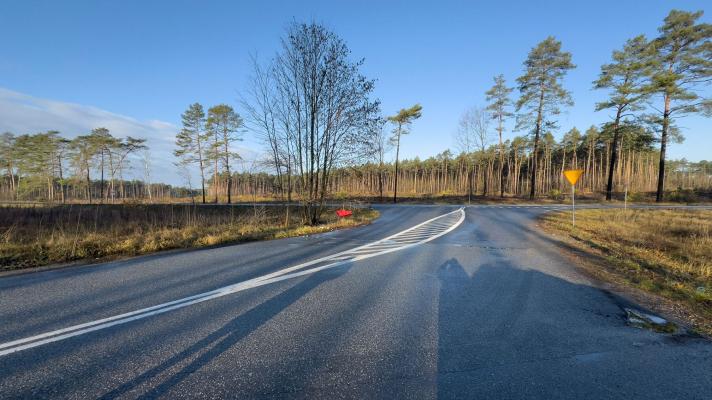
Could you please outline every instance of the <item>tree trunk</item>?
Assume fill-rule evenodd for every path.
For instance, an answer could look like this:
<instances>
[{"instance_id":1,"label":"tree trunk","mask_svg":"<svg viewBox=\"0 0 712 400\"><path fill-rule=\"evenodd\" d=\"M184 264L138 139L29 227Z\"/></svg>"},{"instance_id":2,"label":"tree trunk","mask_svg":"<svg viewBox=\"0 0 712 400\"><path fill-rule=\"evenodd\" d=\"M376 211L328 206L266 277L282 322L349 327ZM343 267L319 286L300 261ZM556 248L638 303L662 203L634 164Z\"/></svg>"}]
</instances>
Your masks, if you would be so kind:
<instances>
[{"instance_id":1,"label":"tree trunk","mask_svg":"<svg viewBox=\"0 0 712 400\"><path fill-rule=\"evenodd\" d=\"M86 171L87 193L87 198L90 205L92 202L91 189L90 172L89 167L87 162Z\"/></svg>"},{"instance_id":2,"label":"tree trunk","mask_svg":"<svg viewBox=\"0 0 712 400\"><path fill-rule=\"evenodd\" d=\"M100 193L101 201L103 204L104 200L104 152L102 149L101 156L101 174Z\"/></svg>"},{"instance_id":3,"label":"tree trunk","mask_svg":"<svg viewBox=\"0 0 712 400\"><path fill-rule=\"evenodd\" d=\"M657 188L656 197L656 202L662 202L664 195L665 163L667 139L670 120L670 97L667 93L665 96L665 105L663 117L661 137L661 141L659 165Z\"/></svg>"},{"instance_id":4,"label":"tree trunk","mask_svg":"<svg viewBox=\"0 0 712 400\"><path fill-rule=\"evenodd\" d=\"M383 162L381 161L379 165L378 175L378 179L379 197L380 202L383 202Z\"/></svg>"},{"instance_id":5,"label":"tree trunk","mask_svg":"<svg viewBox=\"0 0 712 400\"><path fill-rule=\"evenodd\" d=\"M502 117L500 114L499 121L499 126L498 130L499 138L499 169L500 197L503 198L504 196L504 187L505 181L504 176L505 178L504 171L504 158L503 151L502 134L503 130L502 125Z\"/></svg>"},{"instance_id":6,"label":"tree trunk","mask_svg":"<svg viewBox=\"0 0 712 400\"><path fill-rule=\"evenodd\" d=\"M470 168L470 163L468 163L466 169L467 174L468 194L468 203L470 203L473 191L472 184L472 175L473 171Z\"/></svg>"},{"instance_id":7,"label":"tree trunk","mask_svg":"<svg viewBox=\"0 0 712 400\"><path fill-rule=\"evenodd\" d=\"M394 190L393 203L397 203L397 196L398 174L399 151L399 150L401 131L401 126L400 122L398 126L397 141L397 147L395 165L394 186Z\"/></svg>"},{"instance_id":8,"label":"tree trunk","mask_svg":"<svg viewBox=\"0 0 712 400\"><path fill-rule=\"evenodd\" d=\"M214 143L215 150L214 159L215 157L214 166L214 176L213 180L214 194L214 201L216 205L218 202L218 190L219 186L218 181L218 161L219 157L218 152L217 133L215 133L215 145Z\"/></svg>"},{"instance_id":9,"label":"tree trunk","mask_svg":"<svg viewBox=\"0 0 712 400\"><path fill-rule=\"evenodd\" d=\"M614 121L613 130L614 133L613 137L612 150L609 167L607 184L606 191L606 201L612 201L613 178L615 166L616 164L618 151L617 151L619 144L619 127L620 117L623 109L619 106L617 110L616 117Z\"/></svg>"},{"instance_id":10,"label":"tree trunk","mask_svg":"<svg viewBox=\"0 0 712 400\"><path fill-rule=\"evenodd\" d=\"M232 178L230 171L229 162L229 149L228 134L227 129L223 132L224 138L225 164L227 176L227 203L231 205Z\"/></svg>"}]
</instances>

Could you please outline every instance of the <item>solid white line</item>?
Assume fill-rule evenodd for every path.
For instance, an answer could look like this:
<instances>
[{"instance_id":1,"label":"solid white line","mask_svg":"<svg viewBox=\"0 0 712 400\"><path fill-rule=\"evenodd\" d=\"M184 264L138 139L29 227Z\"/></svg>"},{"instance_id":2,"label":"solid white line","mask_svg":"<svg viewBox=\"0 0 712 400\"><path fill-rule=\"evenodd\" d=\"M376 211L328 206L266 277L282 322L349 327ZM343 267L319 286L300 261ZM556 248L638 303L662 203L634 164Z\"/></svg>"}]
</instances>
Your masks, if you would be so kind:
<instances>
[{"instance_id":1,"label":"solid white line","mask_svg":"<svg viewBox=\"0 0 712 400\"><path fill-rule=\"evenodd\" d=\"M415 226L375 242L305 263L291 267L269 274L207 292L118 315L68 327L13 341L0 344L0 357L9 354L76 336L170 311L260 286L313 273L330 268L392 252L409 248L428 242L444 235L458 227L465 219L464 207L455 211L433 218ZM446 230L414 243L408 243L398 247L388 248L371 254L355 255L345 260L336 261L325 265L296 272L292 272L323 261L333 260L356 250L391 239L402 233L408 232L427 223L458 212L461 214L457 221Z\"/></svg>"},{"instance_id":2,"label":"solid white line","mask_svg":"<svg viewBox=\"0 0 712 400\"><path fill-rule=\"evenodd\" d=\"M0 344L0 349L11 347L15 345L29 342L51 336L96 325L115 320L124 318L158 309L185 302L198 298L209 296L213 292L206 292L200 294L153 306L118 315L97 320L49 332L34 336ZM0 351L0 355L5 354Z\"/></svg>"}]
</instances>

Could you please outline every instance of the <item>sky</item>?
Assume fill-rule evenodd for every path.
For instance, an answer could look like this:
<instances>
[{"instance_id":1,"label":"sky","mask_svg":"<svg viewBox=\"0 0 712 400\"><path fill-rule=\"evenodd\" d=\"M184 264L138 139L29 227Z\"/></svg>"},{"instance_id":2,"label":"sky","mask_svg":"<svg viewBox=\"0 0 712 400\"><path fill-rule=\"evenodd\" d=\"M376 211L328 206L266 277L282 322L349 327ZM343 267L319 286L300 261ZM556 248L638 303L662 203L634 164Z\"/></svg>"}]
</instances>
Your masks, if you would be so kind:
<instances>
[{"instance_id":1,"label":"sky","mask_svg":"<svg viewBox=\"0 0 712 400\"><path fill-rule=\"evenodd\" d=\"M239 110L240 93L246 89L251 70L250 54L264 61L274 56L287 26L294 21L323 23L346 41L355 59L364 58L363 74L377 80L375 93L386 115L420 102L424 115L412 125L412 133L402 141L402 158L425 158L456 147L453 139L461 114L469 107L486 105L484 95L496 74L503 74L511 86L522 71L522 63L530 49L550 34L563 42L563 50L571 52L577 68L568 74L563 85L572 92L575 105L558 116L557 139L574 126L582 130L610 119L610 112L594 112L595 103L605 98L605 92L591 89L601 67L626 40L641 33L653 38L670 9L704 10L703 22L712 22L709 1L386 1L43 1L27 0L2 3L0 14L0 132L29 133L58 129L69 138L102 126L109 128L114 135L146 137L151 148L153 180L181 184L171 153L183 110L196 101L207 107L224 102ZM693 115L678 121L687 140L669 147L669 158L712 159L712 120ZM248 131L237 149L249 159L263 153L259 142ZM524 133L512 132L513 122L506 126L505 139Z\"/></svg>"}]
</instances>

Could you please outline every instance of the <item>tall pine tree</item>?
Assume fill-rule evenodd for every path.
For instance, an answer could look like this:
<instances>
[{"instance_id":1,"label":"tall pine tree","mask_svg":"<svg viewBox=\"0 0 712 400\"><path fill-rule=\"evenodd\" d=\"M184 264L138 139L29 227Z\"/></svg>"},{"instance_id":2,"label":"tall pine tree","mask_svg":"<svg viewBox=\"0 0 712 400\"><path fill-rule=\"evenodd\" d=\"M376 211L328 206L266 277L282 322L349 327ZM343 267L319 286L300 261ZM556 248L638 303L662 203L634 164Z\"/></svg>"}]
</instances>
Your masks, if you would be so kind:
<instances>
[{"instance_id":1,"label":"tall pine tree","mask_svg":"<svg viewBox=\"0 0 712 400\"><path fill-rule=\"evenodd\" d=\"M612 200L613 179L616 163L618 159L620 150L620 135L619 128L621 124L621 119L626 117L633 111L641 109L643 101L649 96L650 90L646 89L645 80L650 68L650 62L647 53L648 44L646 38L641 35L627 41L622 50L613 51L612 57L613 63L602 65L600 76L594 83L594 89L609 89L610 93L608 99L596 104L596 111L607 110L615 110L615 115L612 127L613 132L612 151L609 163L606 191L606 200Z\"/></svg>"},{"instance_id":2,"label":"tall pine tree","mask_svg":"<svg viewBox=\"0 0 712 400\"><path fill-rule=\"evenodd\" d=\"M502 140L505 120L512 115L510 108L512 104L509 96L513 89L506 86L505 78L501 74L494 78L495 85L486 92L486 99L488 103L486 108L490 113L491 117L497 121L497 130L499 138L499 167L500 197L504 197L504 149Z\"/></svg>"},{"instance_id":3,"label":"tall pine tree","mask_svg":"<svg viewBox=\"0 0 712 400\"><path fill-rule=\"evenodd\" d=\"M242 140L239 135L240 129L243 125L243 120L234 110L231 106L222 104L209 108L206 129L210 136L214 138L213 145L214 147L211 152L216 158L215 162L217 167L218 159L225 170L227 179L227 202L231 204L232 180L233 180L230 169L231 159L239 158L239 155L231 150L231 143ZM217 185L217 179L212 184ZM217 201L217 190L216 192L216 203ZM217 171L215 177L217 178Z\"/></svg>"},{"instance_id":4,"label":"tall pine tree","mask_svg":"<svg viewBox=\"0 0 712 400\"><path fill-rule=\"evenodd\" d=\"M524 74L517 79L520 93L520 98L516 105L517 112L525 110L525 113L518 115L517 125L519 129L526 128L533 128L534 138L533 151L530 175L530 199L534 199L536 192L536 172L540 138L543 128L552 128L555 124L547 118L550 116L560 114L560 105L573 106L573 101L569 92L563 88L562 81L567 72L576 67L571 61L571 53L561 51L561 42L550 36L533 48L524 63Z\"/></svg>"},{"instance_id":5,"label":"tall pine tree","mask_svg":"<svg viewBox=\"0 0 712 400\"><path fill-rule=\"evenodd\" d=\"M672 10L665 19L663 26L659 28L660 36L652 41L651 48L655 62L651 81L650 90L662 95L663 101L662 116L657 118L660 124L660 154L656 201L663 201L666 148L671 129L675 119L688 114L703 112L707 115L712 114L712 99L701 97L695 90L702 85L709 84L712 78L712 25L707 23L698 23L697 20L703 15L703 11L691 12Z\"/></svg>"},{"instance_id":6,"label":"tall pine tree","mask_svg":"<svg viewBox=\"0 0 712 400\"><path fill-rule=\"evenodd\" d=\"M395 174L394 175L394 193L393 202L397 203L398 168L399 154L400 142L401 136L409 133L409 127L413 120L420 118L422 114L422 105L417 104L407 109L401 109L396 115L388 117L387 120L395 126L391 140L396 146Z\"/></svg>"},{"instance_id":7,"label":"tall pine tree","mask_svg":"<svg viewBox=\"0 0 712 400\"><path fill-rule=\"evenodd\" d=\"M180 158L181 164L190 164L194 163L198 164L201 180L202 202L206 204L205 177L205 154L207 137L205 131L205 113L201 104L195 102L181 115L183 128L176 136L176 144L177 148L174 152L175 156Z\"/></svg>"}]
</instances>

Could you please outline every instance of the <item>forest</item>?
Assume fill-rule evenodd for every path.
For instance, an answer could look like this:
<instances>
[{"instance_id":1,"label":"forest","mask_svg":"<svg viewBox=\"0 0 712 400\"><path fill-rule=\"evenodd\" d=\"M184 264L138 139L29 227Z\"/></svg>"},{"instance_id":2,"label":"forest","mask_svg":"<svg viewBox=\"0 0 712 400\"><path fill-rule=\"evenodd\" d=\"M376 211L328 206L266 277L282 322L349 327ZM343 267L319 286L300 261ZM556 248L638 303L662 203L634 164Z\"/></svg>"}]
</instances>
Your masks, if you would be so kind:
<instances>
[{"instance_id":1,"label":"forest","mask_svg":"<svg viewBox=\"0 0 712 400\"><path fill-rule=\"evenodd\" d=\"M145 138L117 137L101 126L89 132L4 133L0 135L0 200L4 202L92 203L183 202L210 203L272 200L301 201L305 220L315 223L328 199L365 198L372 200L448 197L477 198L534 198L564 199L570 189L561 176L565 169L584 169L584 174L576 189L592 198L621 199L625 192L630 200L691 201L709 198L712 187L712 161L666 160L667 146L684 141L679 125L686 115L711 115L712 101L705 92L712 80L712 26L698 21L703 13L672 10L661 24L658 37L635 36L613 51L609 62L601 66L599 77L593 77L592 89L607 93L595 110L609 113L612 119L600 125L566 131L557 141L557 115L575 104L571 94L564 86L566 73L576 67L572 56L555 37L548 37L533 47L523 62L522 73L510 87L503 75L494 76L492 88L482 93L485 106L465 109L453 138L456 148L426 159L400 159L400 146L424 111L419 104L401 109L396 115L385 116L373 94L376 81L361 74L364 59L353 60L345 40L319 23L293 23L281 40L281 48L267 63L254 59L248 87L241 91L237 105L219 104L206 109L199 103L191 104L181 116L182 127L175 137L174 166L152 165ZM234 146L248 134L264 143L264 156L254 161L243 160ZM175 168L184 181L181 188L151 181L151 169ZM508 125L516 125L514 132L504 130Z\"/></svg>"}]
</instances>

